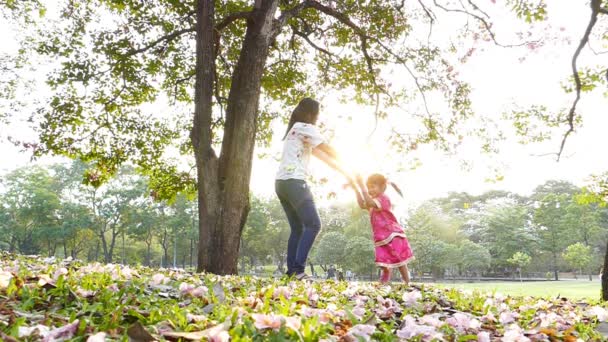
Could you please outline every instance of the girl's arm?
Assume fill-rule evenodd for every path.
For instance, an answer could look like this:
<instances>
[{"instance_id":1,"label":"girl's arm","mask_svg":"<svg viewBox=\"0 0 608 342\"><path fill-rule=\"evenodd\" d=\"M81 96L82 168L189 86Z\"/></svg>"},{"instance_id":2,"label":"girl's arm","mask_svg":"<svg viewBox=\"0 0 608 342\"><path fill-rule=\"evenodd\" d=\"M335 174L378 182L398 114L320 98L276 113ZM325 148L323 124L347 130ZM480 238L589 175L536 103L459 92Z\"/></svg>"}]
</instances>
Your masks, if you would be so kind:
<instances>
[{"instance_id":1,"label":"girl's arm","mask_svg":"<svg viewBox=\"0 0 608 342\"><path fill-rule=\"evenodd\" d=\"M373 200L367 191L367 189L360 175L357 175L356 179L358 185L361 190L362 199L364 203L366 208L380 209L379 208L377 204L376 201Z\"/></svg>"},{"instance_id":2,"label":"girl's arm","mask_svg":"<svg viewBox=\"0 0 608 342\"><path fill-rule=\"evenodd\" d=\"M364 199L361 194L358 190L356 185L355 184L351 184L352 187L356 195L357 201L358 204L361 209L367 209L367 206Z\"/></svg>"}]
</instances>

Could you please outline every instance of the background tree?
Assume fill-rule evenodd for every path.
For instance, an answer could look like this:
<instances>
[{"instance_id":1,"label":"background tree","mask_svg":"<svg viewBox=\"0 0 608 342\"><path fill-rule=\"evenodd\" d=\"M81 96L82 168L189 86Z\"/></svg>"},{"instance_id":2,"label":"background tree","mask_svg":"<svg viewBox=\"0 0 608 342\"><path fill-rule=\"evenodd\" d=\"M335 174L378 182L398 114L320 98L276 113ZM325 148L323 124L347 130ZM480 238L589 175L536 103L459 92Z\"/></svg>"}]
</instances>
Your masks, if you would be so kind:
<instances>
[{"instance_id":1,"label":"background tree","mask_svg":"<svg viewBox=\"0 0 608 342\"><path fill-rule=\"evenodd\" d=\"M591 251L590 247L578 242L567 247L563 255L564 260L574 268L581 274L583 274L582 272L588 268L591 262ZM592 280L590 276L589 278L590 282Z\"/></svg>"},{"instance_id":2,"label":"background tree","mask_svg":"<svg viewBox=\"0 0 608 342\"><path fill-rule=\"evenodd\" d=\"M459 257L455 260L458 260L462 271L467 273L471 272L475 274L479 277L486 270L491 266L491 256L488 250L484 247L469 240L463 240L459 245Z\"/></svg>"},{"instance_id":3,"label":"background tree","mask_svg":"<svg viewBox=\"0 0 608 342\"><path fill-rule=\"evenodd\" d=\"M346 259L346 249L348 241L346 237L342 233L333 231L325 234L315 243L315 247L312 253L312 259L314 263L321 265L325 271L329 265L344 266Z\"/></svg>"},{"instance_id":4,"label":"background tree","mask_svg":"<svg viewBox=\"0 0 608 342\"><path fill-rule=\"evenodd\" d=\"M562 214L563 208L565 208L569 202L569 195L563 194L550 193L544 196L538 203L538 207L534 212L533 220L539 239L539 246L542 251L550 254L555 280L559 279L558 273L559 269L559 258L566 247L573 240L564 221Z\"/></svg>"},{"instance_id":5,"label":"background tree","mask_svg":"<svg viewBox=\"0 0 608 342\"><path fill-rule=\"evenodd\" d=\"M516 252L512 257L508 259L508 262L516 266L519 274L520 282L522 281L522 269L526 267L526 266L530 264L531 258L528 254L520 252Z\"/></svg>"}]
</instances>

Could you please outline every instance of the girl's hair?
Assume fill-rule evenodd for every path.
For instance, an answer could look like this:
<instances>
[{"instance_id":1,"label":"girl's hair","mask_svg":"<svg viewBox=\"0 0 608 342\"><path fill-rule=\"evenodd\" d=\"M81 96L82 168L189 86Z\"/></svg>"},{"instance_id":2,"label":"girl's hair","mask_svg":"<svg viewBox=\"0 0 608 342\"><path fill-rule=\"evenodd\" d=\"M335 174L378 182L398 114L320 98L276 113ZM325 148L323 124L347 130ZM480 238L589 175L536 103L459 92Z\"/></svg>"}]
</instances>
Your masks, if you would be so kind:
<instances>
[{"instance_id":1,"label":"girl's hair","mask_svg":"<svg viewBox=\"0 0 608 342\"><path fill-rule=\"evenodd\" d=\"M284 140L291 129L296 122L299 122L311 124L315 125L319 114L319 109L320 105L319 102L311 98L303 98L298 104L292 113L283 139Z\"/></svg>"},{"instance_id":2,"label":"girl's hair","mask_svg":"<svg viewBox=\"0 0 608 342\"><path fill-rule=\"evenodd\" d=\"M386 177L381 174L376 173L371 175L367 178L367 184L369 187L369 184L374 184L378 185L385 190L388 182L392 186L395 191L402 197L403 197L402 191L400 189L394 182L389 182Z\"/></svg>"}]
</instances>

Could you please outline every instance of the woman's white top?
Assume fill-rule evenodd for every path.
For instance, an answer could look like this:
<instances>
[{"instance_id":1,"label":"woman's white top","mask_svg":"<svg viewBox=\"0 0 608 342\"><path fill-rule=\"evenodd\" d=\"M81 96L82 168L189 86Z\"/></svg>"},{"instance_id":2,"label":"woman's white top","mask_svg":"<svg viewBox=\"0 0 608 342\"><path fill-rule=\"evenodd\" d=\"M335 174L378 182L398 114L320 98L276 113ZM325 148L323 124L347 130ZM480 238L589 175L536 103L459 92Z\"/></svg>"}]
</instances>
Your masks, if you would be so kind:
<instances>
[{"instance_id":1,"label":"woman's white top","mask_svg":"<svg viewBox=\"0 0 608 342\"><path fill-rule=\"evenodd\" d=\"M324 139L315 125L300 122L296 122L292 127L285 138L280 166L276 176L277 180L296 179L305 180L309 174L308 168L312 149L324 142Z\"/></svg>"}]
</instances>

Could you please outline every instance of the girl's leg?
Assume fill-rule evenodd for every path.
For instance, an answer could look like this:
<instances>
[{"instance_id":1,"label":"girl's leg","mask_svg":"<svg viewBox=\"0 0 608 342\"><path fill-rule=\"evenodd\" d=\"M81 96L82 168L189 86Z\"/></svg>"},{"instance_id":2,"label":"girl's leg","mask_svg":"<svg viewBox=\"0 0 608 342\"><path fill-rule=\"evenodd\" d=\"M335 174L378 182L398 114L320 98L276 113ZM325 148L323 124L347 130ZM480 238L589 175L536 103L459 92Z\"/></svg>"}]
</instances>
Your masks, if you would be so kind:
<instances>
[{"instance_id":1,"label":"girl's leg","mask_svg":"<svg viewBox=\"0 0 608 342\"><path fill-rule=\"evenodd\" d=\"M381 267L381 272L380 283L388 283L390 280L391 271L389 268L385 267Z\"/></svg>"},{"instance_id":2,"label":"girl's leg","mask_svg":"<svg viewBox=\"0 0 608 342\"><path fill-rule=\"evenodd\" d=\"M399 267L399 270L401 274L402 280L407 284L409 284L410 280L409 275L409 271L407 265L404 265Z\"/></svg>"}]
</instances>

